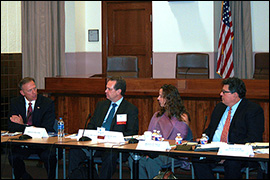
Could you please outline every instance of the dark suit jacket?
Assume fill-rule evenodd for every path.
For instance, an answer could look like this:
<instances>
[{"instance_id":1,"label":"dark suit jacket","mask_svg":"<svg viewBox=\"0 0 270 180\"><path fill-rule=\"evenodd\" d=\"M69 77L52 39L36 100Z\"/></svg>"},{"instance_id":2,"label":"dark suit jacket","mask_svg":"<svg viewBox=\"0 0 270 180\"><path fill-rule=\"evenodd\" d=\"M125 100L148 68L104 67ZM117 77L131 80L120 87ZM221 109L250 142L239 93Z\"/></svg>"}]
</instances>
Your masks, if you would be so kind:
<instances>
[{"instance_id":1,"label":"dark suit jacket","mask_svg":"<svg viewBox=\"0 0 270 180\"><path fill-rule=\"evenodd\" d=\"M134 105L124 99L123 100L117 110L113 119L110 130L113 131L123 132L123 135L126 136L134 135L138 134L139 125L138 124L138 108ZM104 100L106 101L102 101L98 102L93 116L88 124L88 129L92 129L96 130L98 128L96 127L101 127L108 110L110 106L111 102L110 100ZM117 125L116 120L117 113L118 114L127 114L127 120L126 124Z\"/></svg>"},{"instance_id":2,"label":"dark suit jacket","mask_svg":"<svg viewBox=\"0 0 270 180\"><path fill-rule=\"evenodd\" d=\"M55 131L53 127L55 122L55 107L54 102L50 99L39 94L38 95L35 105L32 118L33 124L33 126L40 127L44 127L47 131L48 132L53 132ZM21 96L11 99L10 109L9 116L10 117L13 115L21 115L23 119L24 124L28 123L27 122L26 115L26 110L25 101L24 97L20 95ZM9 118L8 124L8 128L10 132L24 132L25 128L28 125L22 125L17 123L13 123Z\"/></svg>"},{"instance_id":3,"label":"dark suit jacket","mask_svg":"<svg viewBox=\"0 0 270 180\"><path fill-rule=\"evenodd\" d=\"M248 100L244 98L243 98L238 107L234 115L230 125L228 142L231 143L236 143L243 144L249 142L262 142L263 140L264 124L264 114L263 110L259 105ZM217 105L213 111L211 116L211 120L209 125L205 132L209 137L209 142L211 142L218 125L225 110L227 106L221 102L221 103L217 104Z\"/></svg>"}]
</instances>

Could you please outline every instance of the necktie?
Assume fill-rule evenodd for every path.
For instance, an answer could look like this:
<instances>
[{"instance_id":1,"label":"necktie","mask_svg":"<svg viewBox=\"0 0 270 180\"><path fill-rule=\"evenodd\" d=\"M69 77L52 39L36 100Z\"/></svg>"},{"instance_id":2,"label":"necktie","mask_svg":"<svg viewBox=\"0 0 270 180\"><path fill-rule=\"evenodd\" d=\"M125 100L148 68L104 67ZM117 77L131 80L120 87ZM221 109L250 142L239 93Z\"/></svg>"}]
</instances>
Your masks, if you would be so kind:
<instances>
[{"instance_id":1,"label":"necktie","mask_svg":"<svg viewBox=\"0 0 270 180\"><path fill-rule=\"evenodd\" d=\"M110 129L111 124L114 116L115 108L117 105L118 104L113 103L112 106L113 106L109 113L109 114L105 122L106 123L102 123L104 124L101 126L105 128L105 130L109 131Z\"/></svg>"},{"instance_id":2,"label":"necktie","mask_svg":"<svg viewBox=\"0 0 270 180\"><path fill-rule=\"evenodd\" d=\"M226 121L224 125L220 140L222 142L226 142L227 144L228 137L228 133L230 125L231 113L231 107L230 107Z\"/></svg>"},{"instance_id":3,"label":"necktie","mask_svg":"<svg viewBox=\"0 0 270 180\"><path fill-rule=\"evenodd\" d=\"M27 113L27 123L28 125L32 125L32 104L30 101Z\"/></svg>"}]
</instances>

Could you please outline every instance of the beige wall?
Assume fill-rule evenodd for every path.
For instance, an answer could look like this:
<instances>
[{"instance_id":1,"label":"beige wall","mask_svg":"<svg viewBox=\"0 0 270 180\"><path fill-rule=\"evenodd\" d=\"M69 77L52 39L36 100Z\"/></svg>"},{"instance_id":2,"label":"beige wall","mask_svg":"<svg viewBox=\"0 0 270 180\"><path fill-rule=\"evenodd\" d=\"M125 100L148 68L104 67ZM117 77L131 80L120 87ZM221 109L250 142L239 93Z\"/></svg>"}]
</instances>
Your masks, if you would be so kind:
<instances>
[{"instance_id":1,"label":"beige wall","mask_svg":"<svg viewBox=\"0 0 270 180\"><path fill-rule=\"evenodd\" d=\"M19 1L1 1L1 53L21 53L22 50L21 45L21 2Z\"/></svg>"},{"instance_id":2,"label":"beige wall","mask_svg":"<svg viewBox=\"0 0 270 180\"><path fill-rule=\"evenodd\" d=\"M215 45L217 44L215 39L216 33L215 23L219 24L219 22L215 22L214 17L218 15L215 11L219 6L213 1L202 2L198 1L153 1L153 78L161 78L159 77L167 78L174 77L175 55L178 52L202 52L209 53L210 57L210 77L214 77L214 64L215 62L214 55L216 51ZM68 75L87 73L101 73L102 69L101 65L102 61L101 25L101 1L66 1L66 62ZM21 53L21 1L1 1L1 53ZM253 52L269 52L269 1L251 1L252 29ZM88 42L88 29L100 29L100 42ZM196 24L200 24L200 28L197 28Z\"/></svg>"}]
</instances>

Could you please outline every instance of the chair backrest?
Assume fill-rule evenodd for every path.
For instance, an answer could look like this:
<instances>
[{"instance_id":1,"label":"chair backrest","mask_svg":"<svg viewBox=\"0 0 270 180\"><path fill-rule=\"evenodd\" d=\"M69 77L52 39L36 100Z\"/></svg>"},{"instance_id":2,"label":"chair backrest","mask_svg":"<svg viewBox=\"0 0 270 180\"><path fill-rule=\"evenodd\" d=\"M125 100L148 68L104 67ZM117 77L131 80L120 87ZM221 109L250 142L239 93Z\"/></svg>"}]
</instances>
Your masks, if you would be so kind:
<instances>
[{"instance_id":1,"label":"chair backrest","mask_svg":"<svg viewBox=\"0 0 270 180\"><path fill-rule=\"evenodd\" d=\"M188 132L187 136L185 140L189 141L193 141L193 135L192 131L190 127L188 127Z\"/></svg>"},{"instance_id":2,"label":"chair backrest","mask_svg":"<svg viewBox=\"0 0 270 180\"><path fill-rule=\"evenodd\" d=\"M191 79L208 79L209 77L209 55L205 53L178 53L176 56L176 78Z\"/></svg>"},{"instance_id":3,"label":"chair backrest","mask_svg":"<svg viewBox=\"0 0 270 180\"><path fill-rule=\"evenodd\" d=\"M121 76L125 78L138 78L139 76L138 62L138 58L135 56L109 56L111 57L107 57L107 77L111 77L117 75L117 76Z\"/></svg>"},{"instance_id":4,"label":"chair backrest","mask_svg":"<svg viewBox=\"0 0 270 180\"><path fill-rule=\"evenodd\" d=\"M56 118L54 124L53 128L57 134L58 131L58 120Z\"/></svg>"},{"instance_id":5,"label":"chair backrest","mask_svg":"<svg viewBox=\"0 0 270 180\"><path fill-rule=\"evenodd\" d=\"M253 77L255 79L269 79L269 53L256 53L255 56L255 69Z\"/></svg>"}]
</instances>

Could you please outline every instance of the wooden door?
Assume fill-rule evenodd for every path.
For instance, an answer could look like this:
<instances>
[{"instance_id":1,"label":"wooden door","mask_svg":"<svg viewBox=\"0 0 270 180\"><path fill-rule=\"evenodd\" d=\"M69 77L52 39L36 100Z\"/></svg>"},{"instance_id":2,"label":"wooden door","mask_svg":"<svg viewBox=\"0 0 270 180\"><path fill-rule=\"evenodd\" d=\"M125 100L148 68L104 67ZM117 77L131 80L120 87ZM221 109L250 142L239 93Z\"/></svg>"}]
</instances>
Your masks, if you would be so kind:
<instances>
[{"instance_id":1,"label":"wooden door","mask_svg":"<svg viewBox=\"0 0 270 180\"><path fill-rule=\"evenodd\" d=\"M152 77L152 26L151 19L152 9L152 5L151 1L146 2L124 1L102 1L102 65L102 72L106 73L106 60L108 56L138 56L139 76L141 78L148 77Z\"/></svg>"}]
</instances>

